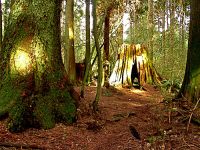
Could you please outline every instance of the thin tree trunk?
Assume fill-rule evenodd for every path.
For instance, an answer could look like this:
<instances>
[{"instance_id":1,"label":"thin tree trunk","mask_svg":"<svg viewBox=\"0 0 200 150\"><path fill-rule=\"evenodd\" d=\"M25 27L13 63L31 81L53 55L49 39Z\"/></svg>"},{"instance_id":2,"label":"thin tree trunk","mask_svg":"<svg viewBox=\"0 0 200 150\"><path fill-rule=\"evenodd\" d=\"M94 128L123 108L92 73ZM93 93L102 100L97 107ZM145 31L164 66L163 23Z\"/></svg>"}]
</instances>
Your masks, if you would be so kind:
<instances>
[{"instance_id":1,"label":"thin tree trunk","mask_svg":"<svg viewBox=\"0 0 200 150\"><path fill-rule=\"evenodd\" d=\"M97 2L96 0L92 0L93 5L93 9L92 14L93 12L93 31L95 43L98 57L98 75L97 90L96 96L94 101L93 102L92 107L93 105L93 110L95 113L98 109L98 104L101 96L101 92L102 76L102 70L103 72L102 63L102 59L101 52L98 39L97 32L97 21L96 10Z\"/></svg>"},{"instance_id":2,"label":"thin tree trunk","mask_svg":"<svg viewBox=\"0 0 200 150\"><path fill-rule=\"evenodd\" d=\"M150 55L150 60L152 64L153 62L153 32L154 28L153 15L153 0L148 0L148 49L150 52L149 51Z\"/></svg>"},{"instance_id":3,"label":"thin tree trunk","mask_svg":"<svg viewBox=\"0 0 200 150\"><path fill-rule=\"evenodd\" d=\"M173 64L174 58L174 36L175 22L175 5L174 0L170 0L170 9L171 7L170 12L170 46L171 58ZM174 66L172 63L171 68L171 79L174 80Z\"/></svg>"},{"instance_id":4,"label":"thin tree trunk","mask_svg":"<svg viewBox=\"0 0 200 150\"><path fill-rule=\"evenodd\" d=\"M110 55L109 52L109 46L110 40L109 35L110 37L109 33L110 35L110 17L111 9L109 6L106 10L106 14L104 24L104 63L103 67L104 71L103 83L104 81L103 85L108 86L109 86L108 80L109 80L109 55Z\"/></svg>"},{"instance_id":5,"label":"thin tree trunk","mask_svg":"<svg viewBox=\"0 0 200 150\"><path fill-rule=\"evenodd\" d=\"M164 0L163 4L162 19L162 44L163 58L163 66L164 64L163 69L164 67L163 72L165 72L166 62L166 41L165 26L166 21L165 23L166 20L165 18L166 12L165 14L166 10L166 3Z\"/></svg>"},{"instance_id":6,"label":"thin tree trunk","mask_svg":"<svg viewBox=\"0 0 200 150\"><path fill-rule=\"evenodd\" d=\"M69 82L72 84L74 84L76 81L76 67L75 60L74 43L74 0L67 0L66 9L66 29L65 27L66 33L66 37L65 42L66 42L65 46L64 61L65 67L68 77Z\"/></svg>"},{"instance_id":7,"label":"thin tree trunk","mask_svg":"<svg viewBox=\"0 0 200 150\"><path fill-rule=\"evenodd\" d=\"M84 76L81 89L81 95L82 99L84 96L84 92L85 86L87 82L89 74L90 69L91 67L91 63L90 48L91 50L90 45L90 0L85 0L86 6L86 46L85 61L85 67Z\"/></svg>"}]
</instances>

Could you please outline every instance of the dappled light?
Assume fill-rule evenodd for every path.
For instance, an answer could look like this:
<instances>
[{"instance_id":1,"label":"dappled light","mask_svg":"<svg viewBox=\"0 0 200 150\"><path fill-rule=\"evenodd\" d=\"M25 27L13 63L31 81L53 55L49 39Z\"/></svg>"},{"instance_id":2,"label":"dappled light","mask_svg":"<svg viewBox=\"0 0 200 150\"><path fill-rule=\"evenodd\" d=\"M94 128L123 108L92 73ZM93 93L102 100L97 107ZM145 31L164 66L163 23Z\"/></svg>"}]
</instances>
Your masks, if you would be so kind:
<instances>
[{"instance_id":1,"label":"dappled light","mask_svg":"<svg viewBox=\"0 0 200 150\"><path fill-rule=\"evenodd\" d=\"M15 51L17 52L12 53L10 62L11 64L11 71L13 74L17 73L15 74L25 75L29 73L31 70L32 72L33 67L32 69L33 65L32 67L32 59L30 55L31 54L29 54L23 50L22 49L18 49L18 50Z\"/></svg>"},{"instance_id":2,"label":"dappled light","mask_svg":"<svg viewBox=\"0 0 200 150\"><path fill-rule=\"evenodd\" d=\"M72 28L69 28L69 39L74 39L74 35L73 30Z\"/></svg>"},{"instance_id":3,"label":"dappled light","mask_svg":"<svg viewBox=\"0 0 200 150\"><path fill-rule=\"evenodd\" d=\"M143 90L138 89L135 89L131 90L133 93L138 94L143 94L147 93Z\"/></svg>"}]
</instances>

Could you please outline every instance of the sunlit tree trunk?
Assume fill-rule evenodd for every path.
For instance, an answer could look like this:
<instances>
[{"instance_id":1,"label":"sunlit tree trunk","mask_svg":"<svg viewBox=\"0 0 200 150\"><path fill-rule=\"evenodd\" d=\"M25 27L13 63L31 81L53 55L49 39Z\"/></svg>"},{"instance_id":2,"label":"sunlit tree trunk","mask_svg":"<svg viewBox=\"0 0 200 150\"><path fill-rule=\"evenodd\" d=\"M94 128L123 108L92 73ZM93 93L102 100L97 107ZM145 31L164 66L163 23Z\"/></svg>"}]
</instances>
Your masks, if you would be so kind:
<instances>
[{"instance_id":1,"label":"sunlit tree trunk","mask_svg":"<svg viewBox=\"0 0 200 150\"><path fill-rule=\"evenodd\" d=\"M2 44L3 54L3 62L2 66L3 72L3 83L0 90L0 116L7 114L9 115L8 124L9 131L20 131L28 127L38 127L46 129L54 127L56 122L62 122L71 123L75 117L76 109L75 103L72 97L73 89L69 89L68 82L61 55L60 30L60 22L61 0L20 0L14 2L11 8L11 12L9 18L9 24L6 26L4 39Z\"/></svg>"},{"instance_id":2,"label":"sunlit tree trunk","mask_svg":"<svg viewBox=\"0 0 200 150\"><path fill-rule=\"evenodd\" d=\"M200 60L199 62L200 54L200 27L199 29L200 23L200 5L199 0L192 0L190 1L191 9L190 19L189 38L188 52L187 59L186 70L184 79L181 90L180 91L179 96L183 96L189 101L196 102L200 97Z\"/></svg>"},{"instance_id":3,"label":"sunlit tree trunk","mask_svg":"<svg viewBox=\"0 0 200 150\"><path fill-rule=\"evenodd\" d=\"M67 0L66 7L66 26L65 31L66 29L66 39L65 41L66 43L64 57L65 58L64 61L65 67L68 77L70 83L73 84L76 82L76 67L75 60L74 43L74 0Z\"/></svg>"},{"instance_id":4,"label":"sunlit tree trunk","mask_svg":"<svg viewBox=\"0 0 200 150\"><path fill-rule=\"evenodd\" d=\"M90 50L91 50L90 45L90 0L85 0L86 6L86 47L85 60L85 64L84 77L81 90L81 97L84 97L84 88L88 80L88 77L91 65L91 61Z\"/></svg>"},{"instance_id":5,"label":"sunlit tree trunk","mask_svg":"<svg viewBox=\"0 0 200 150\"><path fill-rule=\"evenodd\" d=\"M101 52L98 39L97 28L97 21L96 10L97 2L96 0L92 0L93 8L92 12L93 16L93 32L95 43L96 48L97 52L98 60L98 77L97 81L98 79L97 86L97 91L95 99L93 102L93 110L96 111L98 110L98 103L100 99L101 95L101 91L102 77L102 70L103 72L102 63L102 59Z\"/></svg>"}]
</instances>

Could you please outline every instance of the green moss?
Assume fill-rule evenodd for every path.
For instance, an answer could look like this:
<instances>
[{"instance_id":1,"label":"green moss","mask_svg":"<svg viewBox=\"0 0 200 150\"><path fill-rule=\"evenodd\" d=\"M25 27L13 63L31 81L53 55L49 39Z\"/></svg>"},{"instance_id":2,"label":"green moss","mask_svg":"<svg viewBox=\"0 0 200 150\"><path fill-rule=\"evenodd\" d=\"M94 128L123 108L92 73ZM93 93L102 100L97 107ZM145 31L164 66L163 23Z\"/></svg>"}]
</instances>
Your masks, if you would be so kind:
<instances>
[{"instance_id":1,"label":"green moss","mask_svg":"<svg viewBox=\"0 0 200 150\"><path fill-rule=\"evenodd\" d=\"M25 125L24 115L25 111L25 108L20 99L19 99L12 108L9 112L9 114L8 129L12 132L18 132L24 129Z\"/></svg>"},{"instance_id":2,"label":"green moss","mask_svg":"<svg viewBox=\"0 0 200 150\"><path fill-rule=\"evenodd\" d=\"M53 128L55 125L55 118L53 112L53 105L50 98L47 96L38 95L37 97L36 106L34 111L34 115L41 128L46 129Z\"/></svg>"},{"instance_id":3,"label":"green moss","mask_svg":"<svg viewBox=\"0 0 200 150\"><path fill-rule=\"evenodd\" d=\"M58 89L52 89L45 95L43 95L37 96L36 105L34 112L34 115L37 120L42 128L47 129L54 127L54 126L56 122L71 123L73 122L76 114L76 108L74 102L69 93L70 92L64 91L62 91Z\"/></svg>"},{"instance_id":4,"label":"green moss","mask_svg":"<svg viewBox=\"0 0 200 150\"><path fill-rule=\"evenodd\" d=\"M69 93L70 92L64 92L66 91L62 92L62 96L63 102L59 102L56 108L57 116L56 114L56 119L59 121L63 121L67 123L72 123L75 117L76 113L76 108L74 102Z\"/></svg>"},{"instance_id":5,"label":"green moss","mask_svg":"<svg viewBox=\"0 0 200 150\"><path fill-rule=\"evenodd\" d=\"M5 82L0 90L0 117L4 115L6 114L4 113L8 113L8 112L13 106L17 98L18 99L20 96L20 91L19 89L15 89L11 84L10 82L6 82L6 84Z\"/></svg>"}]
</instances>

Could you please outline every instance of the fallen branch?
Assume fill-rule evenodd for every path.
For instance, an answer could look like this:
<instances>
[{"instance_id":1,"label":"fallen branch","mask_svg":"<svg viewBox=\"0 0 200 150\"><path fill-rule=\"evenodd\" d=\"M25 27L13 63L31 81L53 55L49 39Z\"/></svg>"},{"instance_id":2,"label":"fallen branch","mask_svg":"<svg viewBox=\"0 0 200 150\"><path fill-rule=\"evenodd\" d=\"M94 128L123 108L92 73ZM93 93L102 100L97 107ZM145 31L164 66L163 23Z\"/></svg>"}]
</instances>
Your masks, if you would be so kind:
<instances>
[{"instance_id":1,"label":"fallen branch","mask_svg":"<svg viewBox=\"0 0 200 150\"><path fill-rule=\"evenodd\" d=\"M34 149L41 150L45 150L48 148L38 146L36 145L30 145L15 143L1 142L0 143L0 147L13 147L23 149Z\"/></svg>"}]
</instances>

